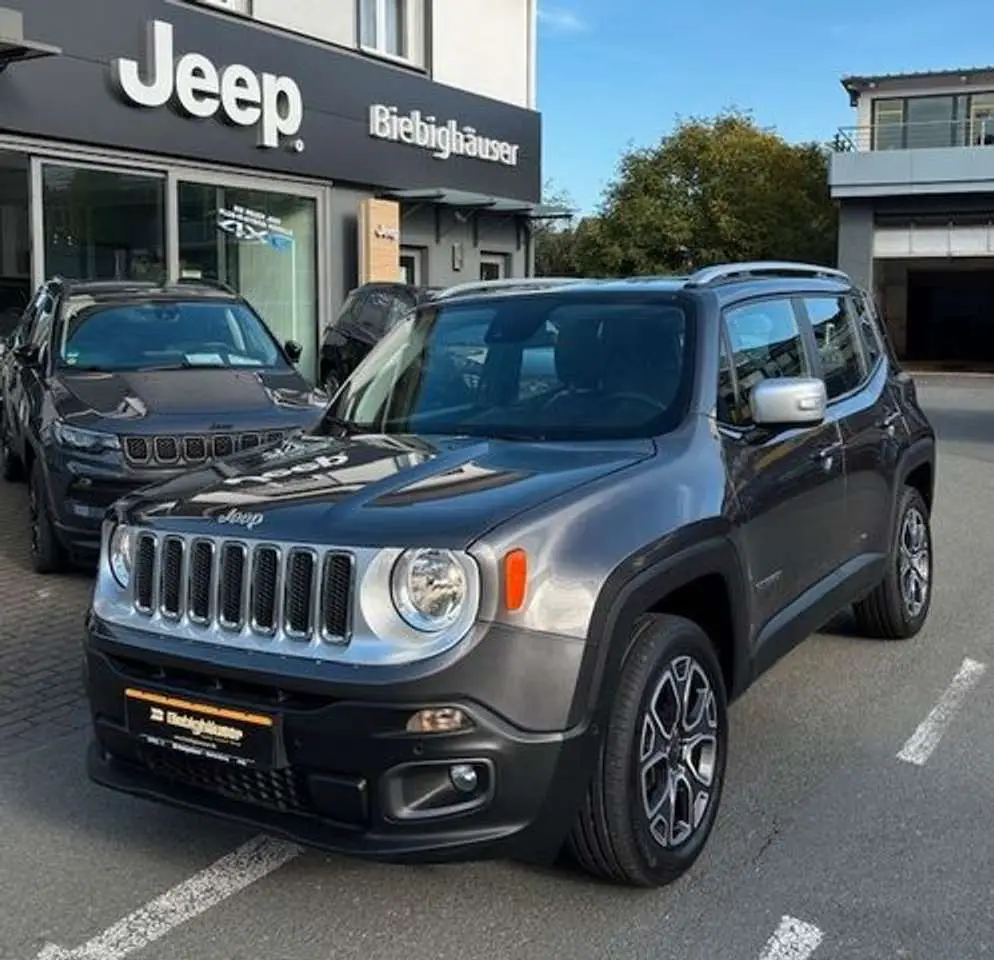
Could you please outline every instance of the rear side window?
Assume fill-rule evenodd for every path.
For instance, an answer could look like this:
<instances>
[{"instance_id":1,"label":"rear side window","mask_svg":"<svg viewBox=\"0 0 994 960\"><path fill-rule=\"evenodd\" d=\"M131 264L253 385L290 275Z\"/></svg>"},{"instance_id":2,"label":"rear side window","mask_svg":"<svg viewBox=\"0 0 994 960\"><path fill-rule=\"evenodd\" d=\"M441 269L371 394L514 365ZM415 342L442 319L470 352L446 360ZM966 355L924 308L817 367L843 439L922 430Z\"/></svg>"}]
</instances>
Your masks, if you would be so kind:
<instances>
[{"instance_id":1,"label":"rear side window","mask_svg":"<svg viewBox=\"0 0 994 960\"><path fill-rule=\"evenodd\" d=\"M861 295L850 299L850 307L855 318L868 368L872 370L885 351L883 336L867 299Z\"/></svg>"},{"instance_id":2,"label":"rear side window","mask_svg":"<svg viewBox=\"0 0 994 960\"><path fill-rule=\"evenodd\" d=\"M822 368L828 399L834 399L858 388L866 377L868 372L862 351L860 334L853 314L848 308L847 296L804 297L804 304L813 330Z\"/></svg>"},{"instance_id":3,"label":"rear side window","mask_svg":"<svg viewBox=\"0 0 994 960\"><path fill-rule=\"evenodd\" d=\"M779 298L742 305L726 310L724 322L731 354L730 363L726 366L723 358L719 396L719 410L727 416L729 422L737 426L751 423L750 397L752 389L764 379L811 376L810 366L793 306L789 299Z\"/></svg>"}]
</instances>

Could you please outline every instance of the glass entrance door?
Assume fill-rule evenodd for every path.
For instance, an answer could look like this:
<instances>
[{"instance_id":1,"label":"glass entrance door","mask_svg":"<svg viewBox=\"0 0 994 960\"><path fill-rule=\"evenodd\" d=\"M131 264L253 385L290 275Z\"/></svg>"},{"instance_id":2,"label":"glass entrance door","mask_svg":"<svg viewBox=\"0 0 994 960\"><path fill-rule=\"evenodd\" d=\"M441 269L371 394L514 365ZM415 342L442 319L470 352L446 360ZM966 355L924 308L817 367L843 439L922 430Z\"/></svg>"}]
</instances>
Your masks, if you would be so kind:
<instances>
[{"instance_id":1,"label":"glass entrance door","mask_svg":"<svg viewBox=\"0 0 994 960\"><path fill-rule=\"evenodd\" d=\"M280 341L296 340L304 350L298 367L305 376L316 378L318 337L317 202L313 197L180 180L178 184L178 221L179 277L219 281L237 290L262 316Z\"/></svg>"}]
</instances>

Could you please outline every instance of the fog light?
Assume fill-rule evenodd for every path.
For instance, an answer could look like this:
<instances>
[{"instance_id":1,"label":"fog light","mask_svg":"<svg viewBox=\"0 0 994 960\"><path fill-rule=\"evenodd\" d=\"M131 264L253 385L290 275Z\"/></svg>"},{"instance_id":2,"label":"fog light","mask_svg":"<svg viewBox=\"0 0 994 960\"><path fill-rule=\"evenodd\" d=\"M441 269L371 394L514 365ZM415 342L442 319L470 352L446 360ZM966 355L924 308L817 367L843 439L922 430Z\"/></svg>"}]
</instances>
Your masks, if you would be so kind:
<instances>
[{"instance_id":1,"label":"fog light","mask_svg":"<svg viewBox=\"0 0 994 960\"><path fill-rule=\"evenodd\" d=\"M459 730L471 728L473 724L469 717L460 709L452 707L441 707L422 710L412 715L406 725L407 732L426 734L455 732Z\"/></svg>"},{"instance_id":2,"label":"fog light","mask_svg":"<svg viewBox=\"0 0 994 960\"><path fill-rule=\"evenodd\" d=\"M475 769L470 764L457 764L450 767L449 774L452 783L456 790L462 793L471 793L475 791L478 781L478 777Z\"/></svg>"}]
</instances>

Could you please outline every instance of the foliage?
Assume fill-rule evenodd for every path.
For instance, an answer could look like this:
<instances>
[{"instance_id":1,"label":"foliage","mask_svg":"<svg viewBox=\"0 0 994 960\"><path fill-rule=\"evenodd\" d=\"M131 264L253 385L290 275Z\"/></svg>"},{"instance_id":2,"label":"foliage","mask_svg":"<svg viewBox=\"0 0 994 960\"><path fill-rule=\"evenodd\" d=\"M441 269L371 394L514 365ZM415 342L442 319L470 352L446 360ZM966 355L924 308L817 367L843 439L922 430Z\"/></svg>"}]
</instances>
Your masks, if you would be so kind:
<instances>
[{"instance_id":1,"label":"foliage","mask_svg":"<svg viewBox=\"0 0 994 960\"><path fill-rule=\"evenodd\" d=\"M789 144L776 133L759 128L746 113L727 111L711 119L693 118L679 123L672 134L653 147L631 150L622 156L616 178L607 189L598 215L543 233L536 267L548 273L594 275L624 275L684 272L709 263L743 260L784 259L835 264L837 216L828 188L828 153L818 144Z\"/></svg>"}]
</instances>

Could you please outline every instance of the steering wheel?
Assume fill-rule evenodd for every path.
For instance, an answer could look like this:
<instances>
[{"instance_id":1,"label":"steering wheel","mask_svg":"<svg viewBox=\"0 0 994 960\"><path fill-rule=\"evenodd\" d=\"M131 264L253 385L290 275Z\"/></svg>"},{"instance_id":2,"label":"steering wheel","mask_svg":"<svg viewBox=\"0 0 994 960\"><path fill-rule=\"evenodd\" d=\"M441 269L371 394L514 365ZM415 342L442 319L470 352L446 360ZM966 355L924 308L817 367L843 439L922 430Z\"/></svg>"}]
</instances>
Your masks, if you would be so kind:
<instances>
[{"instance_id":1,"label":"steering wheel","mask_svg":"<svg viewBox=\"0 0 994 960\"><path fill-rule=\"evenodd\" d=\"M652 406L664 413L668 410L668 406L656 398L644 393L633 391L624 391L617 393L610 394L610 401L621 400L634 400L641 403Z\"/></svg>"}]
</instances>

